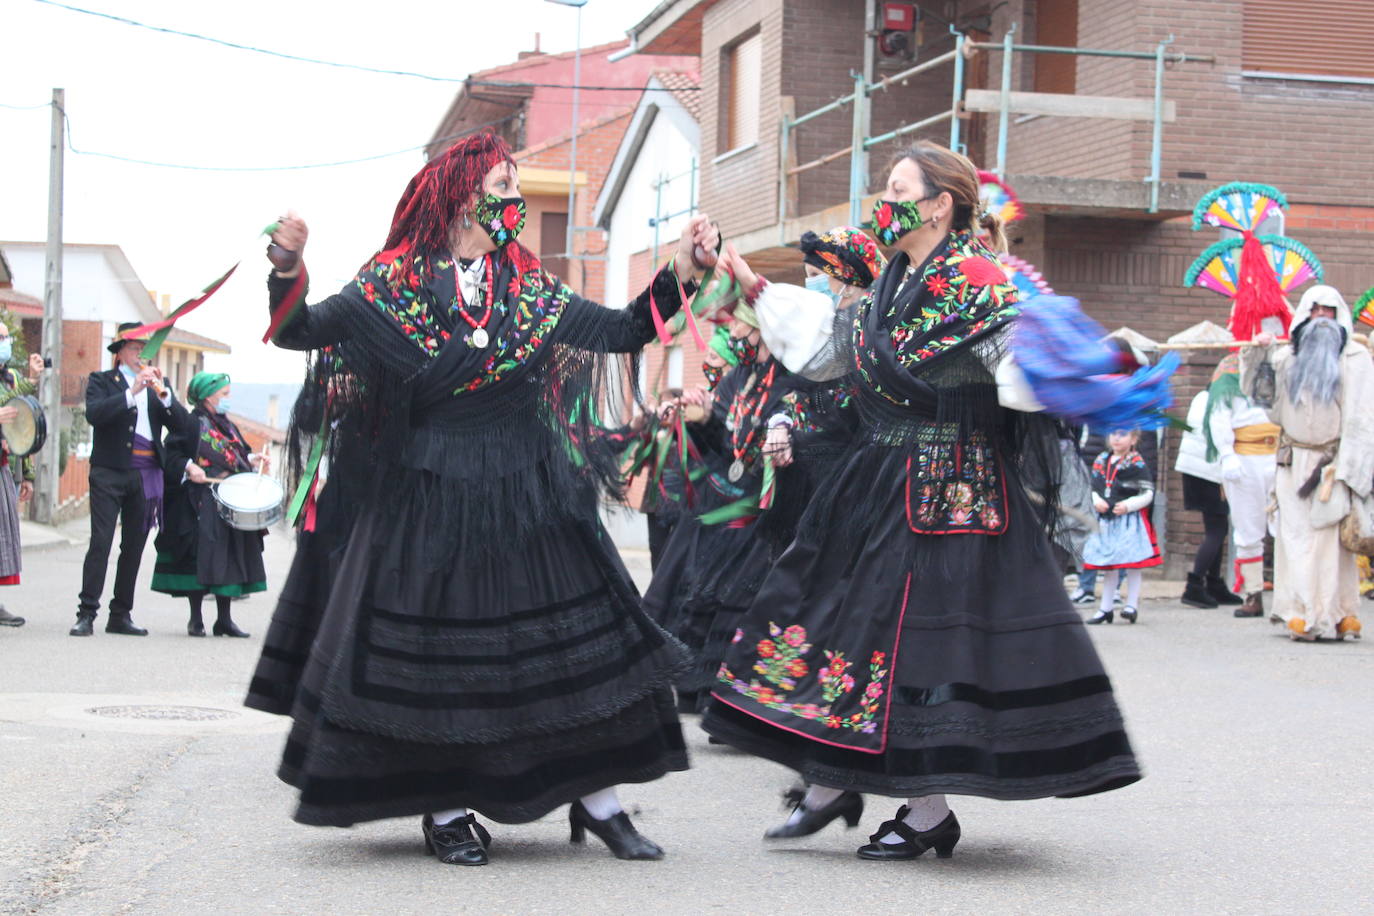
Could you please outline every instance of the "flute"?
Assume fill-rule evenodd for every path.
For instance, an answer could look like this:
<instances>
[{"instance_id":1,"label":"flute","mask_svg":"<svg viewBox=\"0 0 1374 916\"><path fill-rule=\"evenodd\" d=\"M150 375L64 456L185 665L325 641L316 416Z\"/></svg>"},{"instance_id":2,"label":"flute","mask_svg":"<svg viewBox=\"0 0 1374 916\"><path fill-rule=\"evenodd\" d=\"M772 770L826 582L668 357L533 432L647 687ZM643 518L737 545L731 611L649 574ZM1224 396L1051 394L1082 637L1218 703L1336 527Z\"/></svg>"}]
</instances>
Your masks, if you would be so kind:
<instances>
[{"instance_id":1,"label":"flute","mask_svg":"<svg viewBox=\"0 0 1374 916\"><path fill-rule=\"evenodd\" d=\"M155 374L152 386L158 398L161 399L166 396L167 390L163 384L162 372L155 366L145 359L140 359L140 368L152 368Z\"/></svg>"}]
</instances>

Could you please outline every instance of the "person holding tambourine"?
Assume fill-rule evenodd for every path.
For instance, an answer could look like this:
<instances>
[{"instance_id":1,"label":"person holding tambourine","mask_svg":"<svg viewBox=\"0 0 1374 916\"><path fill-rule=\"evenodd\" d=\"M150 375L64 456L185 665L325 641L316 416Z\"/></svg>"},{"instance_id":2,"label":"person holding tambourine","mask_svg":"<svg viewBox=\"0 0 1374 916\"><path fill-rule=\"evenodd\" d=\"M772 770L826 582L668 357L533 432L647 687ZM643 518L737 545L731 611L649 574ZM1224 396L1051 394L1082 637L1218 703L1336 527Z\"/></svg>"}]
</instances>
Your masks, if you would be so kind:
<instances>
[{"instance_id":1,"label":"person holding tambourine","mask_svg":"<svg viewBox=\"0 0 1374 916\"><path fill-rule=\"evenodd\" d=\"M20 584L21 548L19 525L19 504L31 498L33 489L33 469L26 455L11 462L11 448L7 440L0 439L0 518L0 586ZM12 356L13 344L8 326L0 321L0 374L0 400L7 402L16 395L32 393L35 383L44 366L42 358L37 354L30 355L28 363L28 379L22 379L7 365ZM0 604L0 626L20 627L25 623L25 618L12 614ZM19 408L7 404L0 407L0 423L8 423L18 416Z\"/></svg>"},{"instance_id":2,"label":"person holding tambourine","mask_svg":"<svg viewBox=\"0 0 1374 916\"><path fill-rule=\"evenodd\" d=\"M231 527L218 513L212 489L213 483L235 474L267 469L268 456L255 454L235 424L226 415L231 380L227 374L199 372L190 381L186 395L193 406L189 420L167 438L165 460L167 495L164 525L156 541L158 555L151 586L154 591L187 598L189 605L188 636L205 637L201 605L206 594L215 596L217 617L212 629L214 636L249 637L231 618L231 600L266 590L262 531L244 531Z\"/></svg>"}]
</instances>

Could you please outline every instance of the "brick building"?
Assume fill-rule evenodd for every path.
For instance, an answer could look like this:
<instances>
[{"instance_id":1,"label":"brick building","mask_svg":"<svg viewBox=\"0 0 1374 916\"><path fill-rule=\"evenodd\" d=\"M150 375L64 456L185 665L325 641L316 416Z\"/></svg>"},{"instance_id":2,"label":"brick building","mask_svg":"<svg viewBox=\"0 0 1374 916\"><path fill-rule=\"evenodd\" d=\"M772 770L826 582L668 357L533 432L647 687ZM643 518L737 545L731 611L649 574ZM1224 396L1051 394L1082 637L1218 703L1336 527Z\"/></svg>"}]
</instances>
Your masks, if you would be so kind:
<instances>
[{"instance_id":1,"label":"brick building","mask_svg":"<svg viewBox=\"0 0 1374 916\"><path fill-rule=\"evenodd\" d=\"M695 58L653 55L620 55L629 45L623 40L581 50L581 85L577 139L576 207L573 260L566 259L572 138L571 112L575 52L548 54L538 51L522 52L516 62L473 73L464 83L433 134L426 153L431 158L450 146L455 136L485 125L502 135L515 151L528 218L520 240L542 258L547 267L581 294L599 302L606 298L605 268L606 242L603 233L579 228L591 226L596 199L646 83L655 69L695 67Z\"/></svg>"},{"instance_id":2,"label":"brick building","mask_svg":"<svg viewBox=\"0 0 1374 916\"><path fill-rule=\"evenodd\" d=\"M779 280L801 278L794 246L801 233L848 221L852 106L842 106L787 132L783 123L854 91L852 73L865 71L870 85L925 61L945 60L873 92L861 129L871 139L928 119L930 126L872 145L858 168L859 212L866 214L896 148L920 136L948 144L957 129L959 145L983 168L997 166L1002 52L976 43L1001 41L1012 28L1015 43L1136 52L1139 58L1013 52L1009 71L1013 98L1002 165L1029 214L1012 231L1014 253L1039 266L1058 292L1076 297L1108 328L1128 326L1161 341L1204 319L1225 325L1229 301L1181 283L1186 266L1217 236L1189 230L1189 213L1200 194L1226 181L1255 181L1279 186L1291 203L1284 230L1320 256L1329 281L1352 299L1374 282L1374 66L1367 50L1374 41L1374 18L1360 0L935 0L910 3L916 27L905 36L914 54L894 57L866 45L885 4L822 0L681 0L660 4L628 33L640 52L699 55L702 86L700 204L753 262ZM1172 434L1164 442L1158 518L1166 535L1167 571L1177 574L1191 556L1196 520L1168 509L1182 504L1176 475L1169 473L1177 440ZM1183 404L1208 377L1220 352L1194 353L1176 379ZM1156 50L1165 41L1158 173L1152 175ZM954 29L965 37L961 85L957 84Z\"/></svg>"}]
</instances>

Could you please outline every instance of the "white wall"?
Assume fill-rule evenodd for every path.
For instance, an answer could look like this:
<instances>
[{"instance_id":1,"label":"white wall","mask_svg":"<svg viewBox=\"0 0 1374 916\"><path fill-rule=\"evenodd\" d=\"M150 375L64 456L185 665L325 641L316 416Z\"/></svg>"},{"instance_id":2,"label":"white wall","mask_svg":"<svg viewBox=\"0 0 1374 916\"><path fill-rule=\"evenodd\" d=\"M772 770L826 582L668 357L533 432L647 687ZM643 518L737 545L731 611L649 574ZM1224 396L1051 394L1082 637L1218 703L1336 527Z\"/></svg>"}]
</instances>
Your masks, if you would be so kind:
<instances>
[{"instance_id":1,"label":"white wall","mask_svg":"<svg viewBox=\"0 0 1374 916\"><path fill-rule=\"evenodd\" d=\"M150 305L135 302L126 283L133 282L141 290L137 277L120 277L115 263L107 255L107 249L101 247L65 246L63 258L62 309L64 320L85 321L100 321L104 323L102 345L112 340L115 329L120 322L145 320ZM45 247L40 244L6 244L3 250L12 270L14 289L43 300L45 292Z\"/></svg>"},{"instance_id":2,"label":"white wall","mask_svg":"<svg viewBox=\"0 0 1374 916\"><path fill-rule=\"evenodd\" d=\"M608 237L607 304L622 306L641 291L627 289L630 255L652 247L654 240L654 228L649 225L649 219L655 216L658 199L654 184L660 177L682 176L663 186L661 212L667 214L686 209L691 204L692 181L687 175L697 152L694 141L682 131L665 109L654 118L610 219ZM660 244L678 238L690 215L684 214L660 225L658 231Z\"/></svg>"}]
</instances>

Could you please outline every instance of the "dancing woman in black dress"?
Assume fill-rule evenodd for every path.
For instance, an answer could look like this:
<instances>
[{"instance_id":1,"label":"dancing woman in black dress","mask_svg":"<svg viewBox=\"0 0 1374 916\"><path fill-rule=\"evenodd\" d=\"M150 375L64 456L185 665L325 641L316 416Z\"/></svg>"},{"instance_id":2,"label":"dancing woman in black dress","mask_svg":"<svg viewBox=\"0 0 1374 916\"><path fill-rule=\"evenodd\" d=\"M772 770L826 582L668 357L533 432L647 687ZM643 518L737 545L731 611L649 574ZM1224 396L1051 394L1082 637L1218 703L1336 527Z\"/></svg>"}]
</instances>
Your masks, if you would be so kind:
<instances>
[{"instance_id":1,"label":"dancing woman in black dress","mask_svg":"<svg viewBox=\"0 0 1374 916\"><path fill-rule=\"evenodd\" d=\"M400 201L385 245L341 292L309 308L298 307L303 265L279 256L270 285L277 345L293 349L337 348L340 368L331 396L364 448L340 449L327 486L367 494L356 516L295 696L290 734L278 775L300 790L298 821L341 826L377 818L422 814L426 845L446 863L486 864L489 836L470 811L510 824L534 820L569 802L573 840L592 830L621 858L659 858L663 850L636 832L615 796L617 784L649 781L688 765L669 687L686 663L681 646L642 614L632 583L597 518L598 493L618 480L609 450L594 446L608 353L636 353L654 334L653 308L666 318L680 306L700 252L717 248L716 234L703 216L691 220L673 260L626 309L608 309L576 295L515 240L525 219L516 168L503 141L486 133L464 139L420 170ZM282 219L273 242L292 253L303 250L307 228L295 217Z\"/></svg>"}]
</instances>

